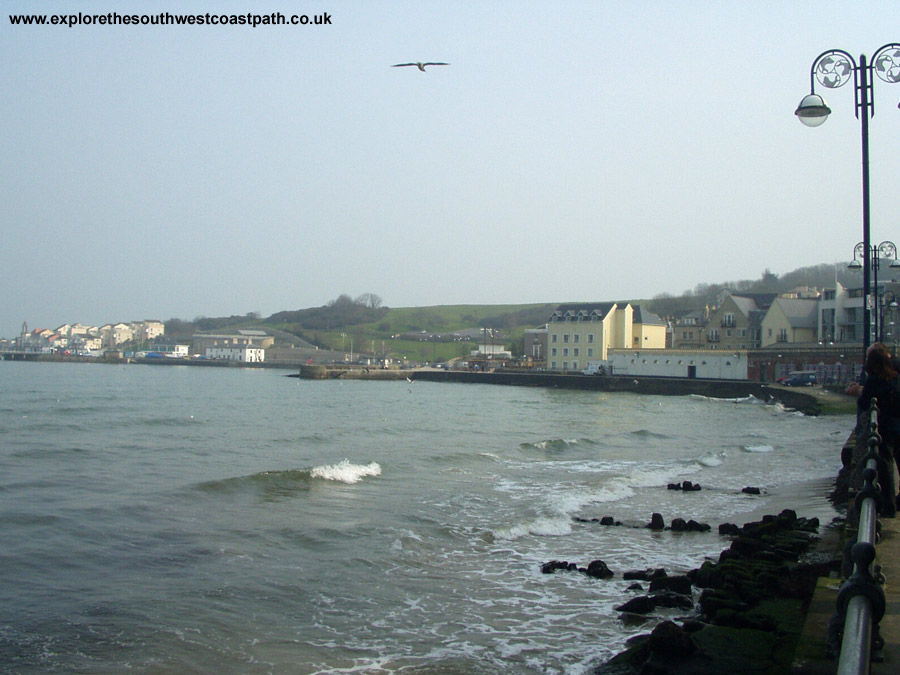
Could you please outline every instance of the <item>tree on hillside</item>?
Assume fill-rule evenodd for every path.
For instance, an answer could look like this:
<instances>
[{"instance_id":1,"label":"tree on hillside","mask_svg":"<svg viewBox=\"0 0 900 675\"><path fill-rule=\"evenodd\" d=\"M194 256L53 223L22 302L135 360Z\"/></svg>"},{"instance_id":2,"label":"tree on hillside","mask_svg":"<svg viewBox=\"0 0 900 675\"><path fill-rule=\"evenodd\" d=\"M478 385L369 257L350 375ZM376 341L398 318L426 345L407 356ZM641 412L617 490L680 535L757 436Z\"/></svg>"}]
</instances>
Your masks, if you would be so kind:
<instances>
[{"instance_id":1,"label":"tree on hillside","mask_svg":"<svg viewBox=\"0 0 900 675\"><path fill-rule=\"evenodd\" d=\"M364 293L356 298L356 302L365 306L371 309L376 309L382 306L382 298L376 294L370 293Z\"/></svg>"}]
</instances>

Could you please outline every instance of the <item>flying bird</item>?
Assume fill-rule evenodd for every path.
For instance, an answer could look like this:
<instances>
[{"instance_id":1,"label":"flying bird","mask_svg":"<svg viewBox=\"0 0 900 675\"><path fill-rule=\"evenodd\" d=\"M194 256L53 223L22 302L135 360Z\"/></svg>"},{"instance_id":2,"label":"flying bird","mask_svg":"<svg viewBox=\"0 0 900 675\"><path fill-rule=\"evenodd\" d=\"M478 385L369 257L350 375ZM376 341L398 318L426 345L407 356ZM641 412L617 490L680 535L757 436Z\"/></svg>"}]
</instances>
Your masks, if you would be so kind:
<instances>
[{"instance_id":1,"label":"flying bird","mask_svg":"<svg viewBox=\"0 0 900 675\"><path fill-rule=\"evenodd\" d=\"M450 65L449 63L441 62L416 62L412 63L407 63L395 64L390 67L397 67L416 66L421 72L426 72L425 67L428 66L437 66Z\"/></svg>"}]
</instances>

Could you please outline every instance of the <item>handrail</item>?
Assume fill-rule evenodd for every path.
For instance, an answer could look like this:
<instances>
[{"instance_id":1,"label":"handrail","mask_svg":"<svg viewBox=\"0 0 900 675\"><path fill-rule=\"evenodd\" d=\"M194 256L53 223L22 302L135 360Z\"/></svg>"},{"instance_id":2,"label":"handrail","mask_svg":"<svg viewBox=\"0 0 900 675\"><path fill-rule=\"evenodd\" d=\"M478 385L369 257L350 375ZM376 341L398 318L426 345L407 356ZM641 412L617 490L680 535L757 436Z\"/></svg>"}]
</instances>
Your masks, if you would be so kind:
<instances>
[{"instance_id":1,"label":"handrail","mask_svg":"<svg viewBox=\"0 0 900 675\"><path fill-rule=\"evenodd\" d=\"M882 453L882 439L879 433L877 415L877 400L873 398L867 414L868 420L866 427L868 452L864 458L863 485L856 498L856 505L859 515L856 542L849 553L853 561L853 573L841 587L837 600L837 608L828 626L828 651L835 654L838 640L840 641L840 656L837 671L838 675L864 675L869 673L873 649L880 650L884 643L880 635L879 623L885 612L885 598L882 586L884 580L878 568L873 570L877 538L877 517L880 506L884 510L887 499L893 499L892 495L885 496L878 483L879 474L884 477L892 467Z\"/></svg>"}]
</instances>

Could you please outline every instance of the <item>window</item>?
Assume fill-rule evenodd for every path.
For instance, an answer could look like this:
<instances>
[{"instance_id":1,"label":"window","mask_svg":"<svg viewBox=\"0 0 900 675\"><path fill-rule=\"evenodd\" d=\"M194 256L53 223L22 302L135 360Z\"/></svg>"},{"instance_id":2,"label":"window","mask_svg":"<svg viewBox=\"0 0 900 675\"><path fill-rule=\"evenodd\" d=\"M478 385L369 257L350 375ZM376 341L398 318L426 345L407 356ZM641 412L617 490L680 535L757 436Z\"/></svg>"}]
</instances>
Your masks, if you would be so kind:
<instances>
[{"instance_id":1,"label":"window","mask_svg":"<svg viewBox=\"0 0 900 675\"><path fill-rule=\"evenodd\" d=\"M575 343L579 343L580 341L580 334L576 334L573 336L574 342Z\"/></svg>"},{"instance_id":2,"label":"window","mask_svg":"<svg viewBox=\"0 0 900 675\"><path fill-rule=\"evenodd\" d=\"M555 347L551 348L551 356L557 356L557 349L558 348Z\"/></svg>"},{"instance_id":3,"label":"window","mask_svg":"<svg viewBox=\"0 0 900 675\"><path fill-rule=\"evenodd\" d=\"M564 343L568 343L570 338L570 335L568 334L564 334L563 337L563 341Z\"/></svg>"},{"instance_id":4,"label":"window","mask_svg":"<svg viewBox=\"0 0 900 675\"><path fill-rule=\"evenodd\" d=\"M563 350L563 355L564 357L569 355L569 349L568 347L564 347Z\"/></svg>"},{"instance_id":5,"label":"window","mask_svg":"<svg viewBox=\"0 0 900 675\"><path fill-rule=\"evenodd\" d=\"M726 327L735 327L735 317L734 313L725 313L723 320L722 325Z\"/></svg>"},{"instance_id":6,"label":"window","mask_svg":"<svg viewBox=\"0 0 900 675\"><path fill-rule=\"evenodd\" d=\"M594 352L593 348L588 348L587 353L587 355L589 358L594 356Z\"/></svg>"},{"instance_id":7,"label":"window","mask_svg":"<svg viewBox=\"0 0 900 675\"><path fill-rule=\"evenodd\" d=\"M589 333L587 336L587 341L589 344L593 344L594 342L594 335L593 333Z\"/></svg>"},{"instance_id":8,"label":"window","mask_svg":"<svg viewBox=\"0 0 900 675\"><path fill-rule=\"evenodd\" d=\"M778 340L784 342L786 342L788 338L788 330L783 328L779 330Z\"/></svg>"},{"instance_id":9,"label":"window","mask_svg":"<svg viewBox=\"0 0 900 675\"><path fill-rule=\"evenodd\" d=\"M574 348L573 351L573 356L578 357L579 355L579 348Z\"/></svg>"},{"instance_id":10,"label":"window","mask_svg":"<svg viewBox=\"0 0 900 675\"><path fill-rule=\"evenodd\" d=\"M553 343L557 343L558 339L558 335L556 334L552 334L551 338L551 342Z\"/></svg>"}]
</instances>

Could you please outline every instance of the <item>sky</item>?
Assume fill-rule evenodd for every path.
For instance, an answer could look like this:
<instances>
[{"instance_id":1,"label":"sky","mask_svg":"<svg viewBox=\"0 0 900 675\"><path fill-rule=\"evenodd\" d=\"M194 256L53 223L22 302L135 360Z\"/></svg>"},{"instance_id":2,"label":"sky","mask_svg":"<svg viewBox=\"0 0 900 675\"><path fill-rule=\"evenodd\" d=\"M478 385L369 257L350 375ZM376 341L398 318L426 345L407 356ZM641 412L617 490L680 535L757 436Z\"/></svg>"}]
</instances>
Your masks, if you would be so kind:
<instances>
[{"instance_id":1,"label":"sky","mask_svg":"<svg viewBox=\"0 0 900 675\"><path fill-rule=\"evenodd\" d=\"M818 86L834 112L820 128L803 127L793 113L808 88L813 59L831 48L870 56L885 43L900 42L900 4L894 0L759 0L381 1L315 0L3 0L0 18L0 280L0 337L15 337L25 321L30 329L62 325L275 312L320 306L344 294L376 293L388 307L646 299L662 293L677 295L700 284L759 278L766 268L779 275L810 264L848 262L862 234L861 137L852 84L831 91ZM872 241L900 240L900 85L875 80L870 142ZM327 26L12 26L9 14L91 14L328 14ZM391 64L417 61L448 61L425 71Z\"/></svg>"}]
</instances>

